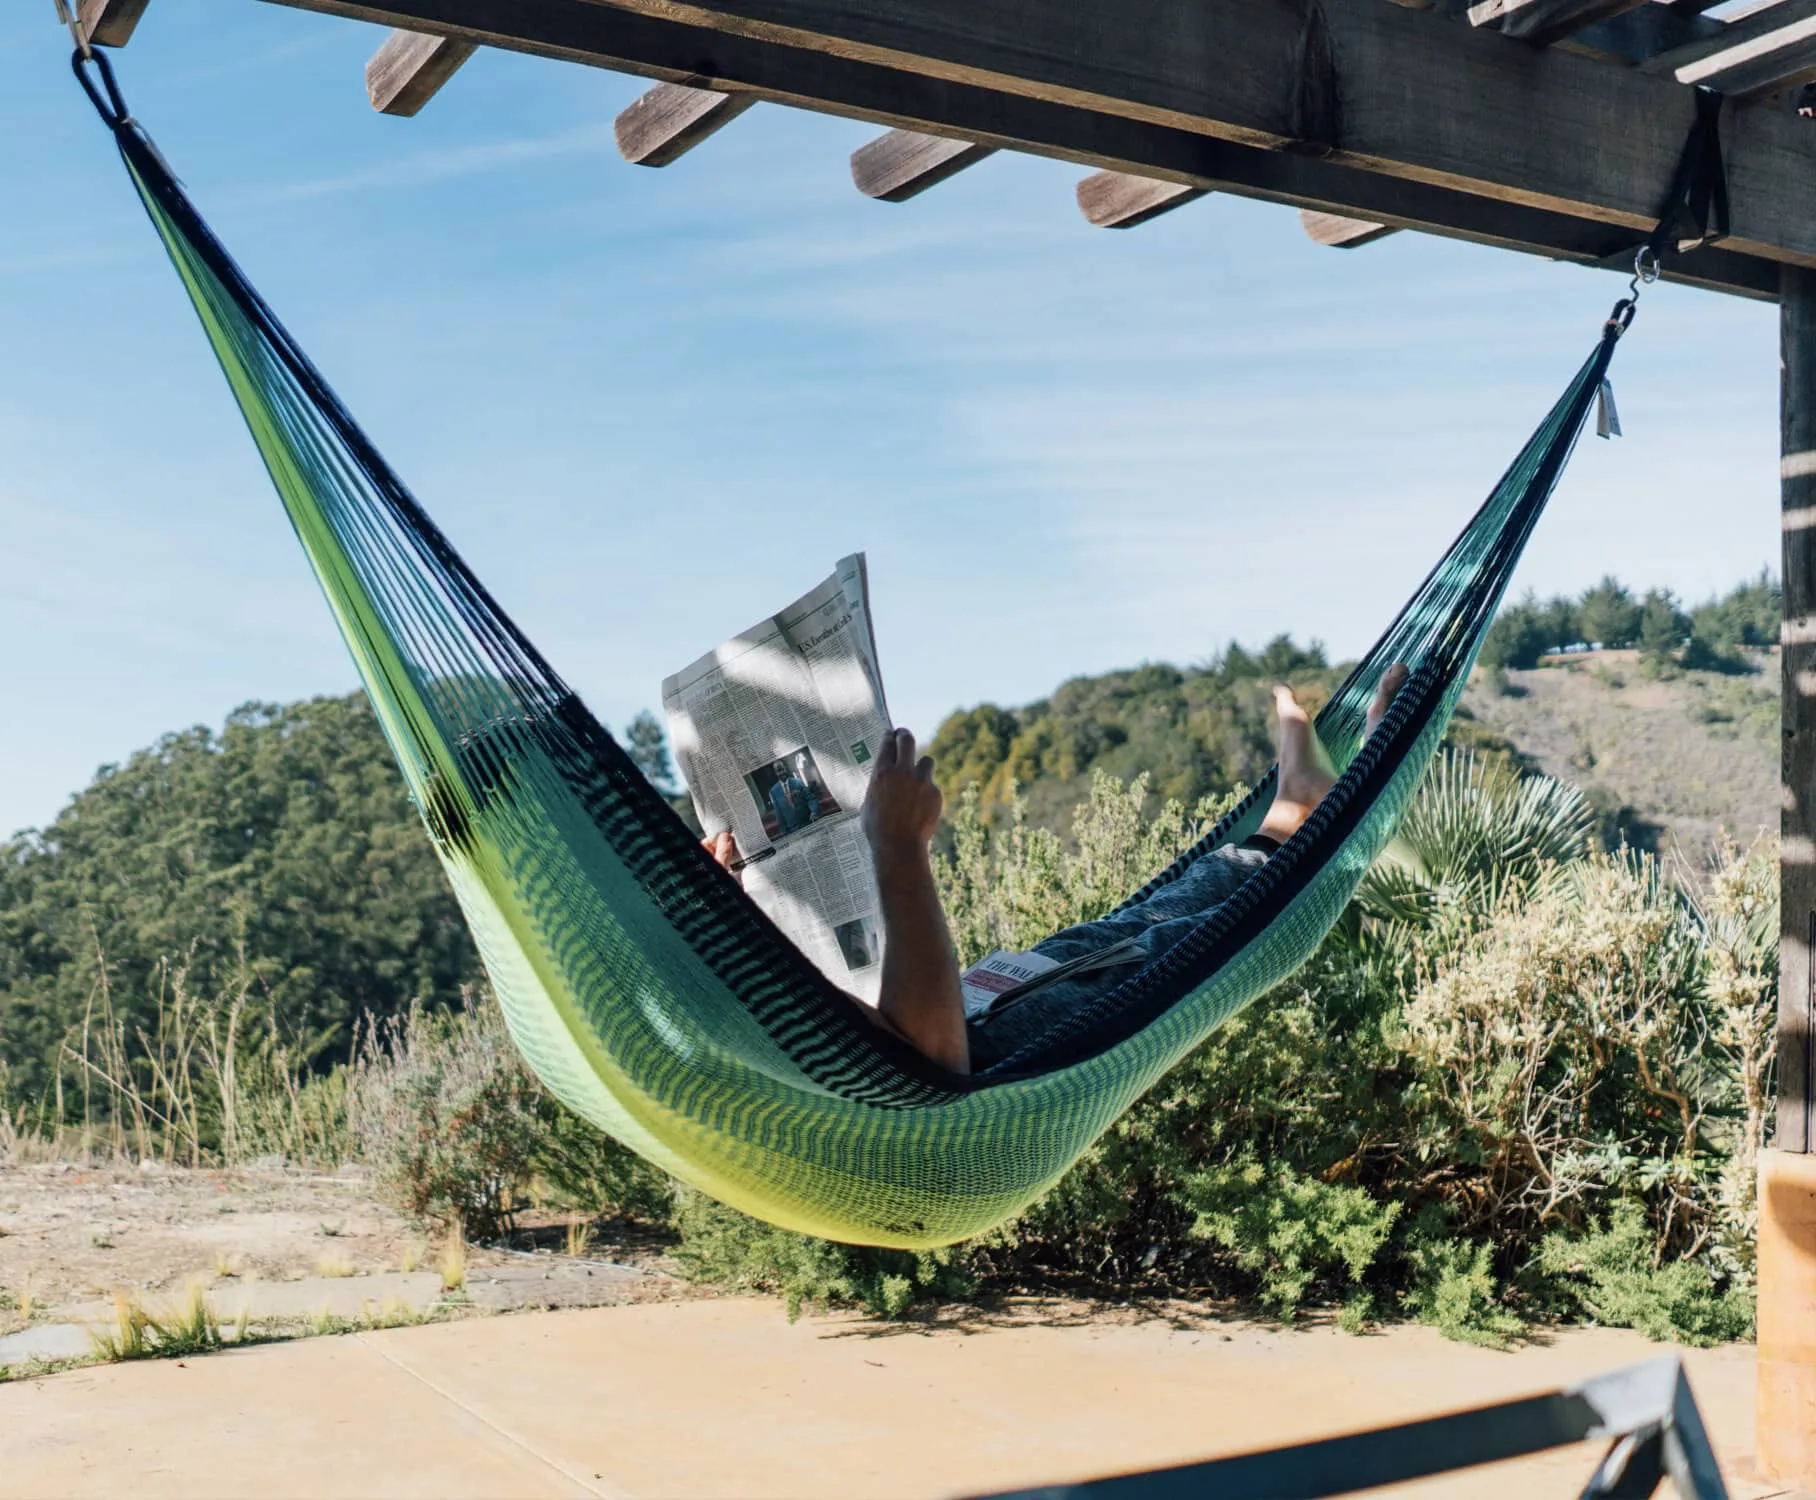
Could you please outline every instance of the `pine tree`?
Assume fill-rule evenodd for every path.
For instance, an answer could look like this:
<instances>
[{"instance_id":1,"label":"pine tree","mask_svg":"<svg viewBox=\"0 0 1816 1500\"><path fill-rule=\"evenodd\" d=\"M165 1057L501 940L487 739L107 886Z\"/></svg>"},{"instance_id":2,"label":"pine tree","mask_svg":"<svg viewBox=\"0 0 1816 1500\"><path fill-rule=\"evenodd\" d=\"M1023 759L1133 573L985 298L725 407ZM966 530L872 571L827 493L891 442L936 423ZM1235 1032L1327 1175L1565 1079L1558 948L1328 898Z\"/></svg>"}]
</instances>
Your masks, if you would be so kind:
<instances>
[{"instance_id":1,"label":"pine tree","mask_svg":"<svg viewBox=\"0 0 1816 1500\"><path fill-rule=\"evenodd\" d=\"M1641 607L1626 588L1610 575L1583 595L1579 612L1580 628L1586 640L1605 649L1632 646L1638 637L1641 623Z\"/></svg>"},{"instance_id":2,"label":"pine tree","mask_svg":"<svg viewBox=\"0 0 1816 1500\"><path fill-rule=\"evenodd\" d=\"M1641 659L1656 666L1668 663L1688 632L1689 622L1668 590L1652 589L1646 594L1641 605L1638 643Z\"/></svg>"},{"instance_id":3,"label":"pine tree","mask_svg":"<svg viewBox=\"0 0 1816 1500\"><path fill-rule=\"evenodd\" d=\"M662 723L649 711L644 709L631 721L625 732L625 747L632 760L654 788L666 798L674 798L679 790Z\"/></svg>"}]
</instances>

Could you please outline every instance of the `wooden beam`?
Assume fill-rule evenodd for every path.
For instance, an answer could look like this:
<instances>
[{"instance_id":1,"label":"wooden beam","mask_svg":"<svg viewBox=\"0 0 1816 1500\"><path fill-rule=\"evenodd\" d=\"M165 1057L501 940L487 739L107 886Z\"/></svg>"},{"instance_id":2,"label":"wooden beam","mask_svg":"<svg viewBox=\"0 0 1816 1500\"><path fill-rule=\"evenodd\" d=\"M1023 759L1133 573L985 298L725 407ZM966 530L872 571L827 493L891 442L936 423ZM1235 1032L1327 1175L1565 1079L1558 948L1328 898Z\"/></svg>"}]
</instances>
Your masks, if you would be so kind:
<instances>
[{"instance_id":1,"label":"wooden beam","mask_svg":"<svg viewBox=\"0 0 1816 1500\"><path fill-rule=\"evenodd\" d=\"M77 13L83 31L92 44L123 48L128 43L150 0L80 0Z\"/></svg>"},{"instance_id":2,"label":"wooden beam","mask_svg":"<svg viewBox=\"0 0 1816 1500\"><path fill-rule=\"evenodd\" d=\"M1768 0L1768 2L1701 36L1660 51L1640 64L1642 71L1675 78L1681 69L1700 68L1711 56L1757 41L1786 26L1808 18L1813 12L1810 0Z\"/></svg>"},{"instance_id":3,"label":"wooden beam","mask_svg":"<svg viewBox=\"0 0 1816 1500\"><path fill-rule=\"evenodd\" d=\"M997 152L995 147L971 141L894 129L859 148L851 155L850 166L854 184L865 196L891 203L905 202Z\"/></svg>"},{"instance_id":4,"label":"wooden beam","mask_svg":"<svg viewBox=\"0 0 1816 1500\"><path fill-rule=\"evenodd\" d=\"M1506 36L1541 45L1548 45L1588 26L1605 21L1650 2L1646 0L1476 0L1468 6L1467 17L1471 26L1493 29Z\"/></svg>"},{"instance_id":5,"label":"wooden beam","mask_svg":"<svg viewBox=\"0 0 1816 1500\"><path fill-rule=\"evenodd\" d=\"M964 83L1082 111L1177 127L1243 145L1316 150L1369 169L1646 231L1654 221L1693 115L1689 97L1666 81L1549 50L1513 47L1504 38L1374 0L1332 0L1309 9L1301 0L1127 0L1093 10L1086 28L1071 5L1010 0L876 0L860 6L815 0L618 0L609 10L653 19L677 16L719 37L765 40L951 84ZM1816 144L1795 119L1762 110L1728 130L1734 247L1816 266L1816 219L1802 190L1816 164Z\"/></svg>"},{"instance_id":6,"label":"wooden beam","mask_svg":"<svg viewBox=\"0 0 1816 1500\"><path fill-rule=\"evenodd\" d=\"M665 167L725 126L759 101L749 92L726 92L665 82L647 91L617 116L613 128L619 151L626 161L648 167Z\"/></svg>"},{"instance_id":7,"label":"wooden beam","mask_svg":"<svg viewBox=\"0 0 1816 1500\"><path fill-rule=\"evenodd\" d=\"M1308 210L1300 210L1302 227L1307 235L1318 244L1334 248L1349 249L1358 248L1399 231L1393 226Z\"/></svg>"},{"instance_id":8,"label":"wooden beam","mask_svg":"<svg viewBox=\"0 0 1816 1500\"><path fill-rule=\"evenodd\" d=\"M1723 23L1668 3L1643 3L1601 21L1581 27L1552 43L1560 49L1629 66L1640 65L1660 53L1711 38L1721 32Z\"/></svg>"},{"instance_id":9,"label":"wooden beam","mask_svg":"<svg viewBox=\"0 0 1816 1500\"><path fill-rule=\"evenodd\" d=\"M1121 172L1103 171L1078 182L1076 193L1080 211L1091 224L1099 228L1131 229L1207 195L1207 190L1187 184L1158 180Z\"/></svg>"},{"instance_id":10,"label":"wooden beam","mask_svg":"<svg viewBox=\"0 0 1816 1500\"><path fill-rule=\"evenodd\" d=\"M1335 46L1342 89L1335 144L1323 153L1269 148L1307 118L1267 46L1285 45L1271 20L1264 36L1249 35L1245 17L1272 15L1276 0L1129 0L1139 20L1153 27L1155 5L1183 12L1160 35L1204 36L1125 77L1119 69L1135 39L1126 34L1123 6L1105 12L1106 46L1064 52L1067 75L1112 91L1085 93L982 67L949 77L921 55L840 56L832 44L805 46L721 27L723 4L702 0L681 20L578 0L271 0L294 8L448 33L474 42L671 81L737 87L781 103L1018 150L1594 264L1630 248L1655 220L1694 110L1678 84L1549 49L1539 50L1373 0L1327 0L1326 11L1344 24ZM1801 187L1816 153L1816 135L1787 111L1739 106L1724 124L1735 224L1730 240L1667 264L1667 277L1766 298L1777 297L1777 261L1816 256L1816 218ZM1055 42L1011 47L999 66L1049 74ZM979 26L994 38L1006 0L980 0ZM937 0L887 0L863 11L890 18ZM1236 55L1212 68L1207 61L1226 24ZM786 14L807 0L764 0Z\"/></svg>"},{"instance_id":11,"label":"wooden beam","mask_svg":"<svg viewBox=\"0 0 1816 1500\"><path fill-rule=\"evenodd\" d=\"M1781 924L1777 1076L1776 1149L1794 1153L1816 1152L1816 974L1811 971L1816 941L1816 272L1787 270L1781 300L1781 473L1783 620L1781 642L1782 811L1781 816Z\"/></svg>"},{"instance_id":12,"label":"wooden beam","mask_svg":"<svg viewBox=\"0 0 1816 1500\"><path fill-rule=\"evenodd\" d=\"M1723 39L1724 44L1702 56L1679 64L1673 71L1679 83L1704 86L1736 99L1762 97L1816 79L1816 0L1783 0L1732 24L1727 30L1743 34Z\"/></svg>"},{"instance_id":13,"label":"wooden beam","mask_svg":"<svg viewBox=\"0 0 1816 1500\"><path fill-rule=\"evenodd\" d=\"M365 66L365 82L370 103L377 112L404 117L415 116L477 49L474 43L447 36L400 30L393 30Z\"/></svg>"}]
</instances>

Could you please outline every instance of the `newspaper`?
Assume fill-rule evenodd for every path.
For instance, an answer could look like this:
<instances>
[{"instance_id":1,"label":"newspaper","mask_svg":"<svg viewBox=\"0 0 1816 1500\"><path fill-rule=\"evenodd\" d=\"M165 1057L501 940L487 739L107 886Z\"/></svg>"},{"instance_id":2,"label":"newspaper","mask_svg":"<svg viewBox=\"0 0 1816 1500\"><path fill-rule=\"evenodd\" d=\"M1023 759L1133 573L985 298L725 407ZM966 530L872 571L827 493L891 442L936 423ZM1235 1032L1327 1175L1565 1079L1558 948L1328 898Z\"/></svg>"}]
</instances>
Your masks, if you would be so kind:
<instances>
[{"instance_id":1,"label":"newspaper","mask_svg":"<svg viewBox=\"0 0 1816 1500\"><path fill-rule=\"evenodd\" d=\"M1109 968L1144 961L1144 954L1133 937L1063 962L1035 952L1017 953L996 950L961 975L962 1002L968 1022L1001 1012L1010 1005L1060 980L1081 977Z\"/></svg>"},{"instance_id":2,"label":"newspaper","mask_svg":"<svg viewBox=\"0 0 1816 1500\"><path fill-rule=\"evenodd\" d=\"M662 696L674 757L691 793L701 826L709 837L729 829L737 839L745 890L810 959L837 984L874 1006L881 984L882 929L871 859L858 819L874 757L891 726L878 665L864 556L859 554L840 560L832 576L797 601L665 680Z\"/></svg>"}]
</instances>

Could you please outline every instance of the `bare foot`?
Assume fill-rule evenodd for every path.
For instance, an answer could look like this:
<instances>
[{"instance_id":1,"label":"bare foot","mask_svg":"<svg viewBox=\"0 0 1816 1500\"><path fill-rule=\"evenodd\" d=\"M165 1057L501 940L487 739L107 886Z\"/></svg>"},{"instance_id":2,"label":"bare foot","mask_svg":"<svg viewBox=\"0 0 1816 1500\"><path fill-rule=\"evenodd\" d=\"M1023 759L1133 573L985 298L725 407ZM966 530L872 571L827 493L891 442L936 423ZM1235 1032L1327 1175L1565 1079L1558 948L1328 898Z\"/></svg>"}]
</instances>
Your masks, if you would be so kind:
<instances>
[{"instance_id":1,"label":"bare foot","mask_svg":"<svg viewBox=\"0 0 1816 1500\"><path fill-rule=\"evenodd\" d=\"M1377 692L1365 719L1365 739L1372 735L1394 700L1409 678L1409 670L1404 663L1393 663L1383 674L1378 686Z\"/></svg>"},{"instance_id":2,"label":"bare foot","mask_svg":"<svg viewBox=\"0 0 1816 1500\"><path fill-rule=\"evenodd\" d=\"M1337 772L1308 715L1289 687L1282 684L1275 687L1275 705L1279 728L1279 797L1310 807L1316 805L1335 783Z\"/></svg>"},{"instance_id":3,"label":"bare foot","mask_svg":"<svg viewBox=\"0 0 1816 1500\"><path fill-rule=\"evenodd\" d=\"M1337 772L1311 721L1289 687L1281 684L1274 689L1276 713L1279 725L1279 766L1276 796L1258 832L1281 843L1293 835L1335 783Z\"/></svg>"},{"instance_id":4,"label":"bare foot","mask_svg":"<svg viewBox=\"0 0 1816 1500\"><path fill-rule=\"evenodd\" d=\"M1286 684L1275 687L1275 705L1279 728L1279 771L1276 797L1258 832L1281 843L1293 835L1336 783L1337 772L1308 715ZM1371 736L1410 675L1404 664L1395 663L1384 672L1365 721L1365 733Z\"/></svg>"}]
</instances>

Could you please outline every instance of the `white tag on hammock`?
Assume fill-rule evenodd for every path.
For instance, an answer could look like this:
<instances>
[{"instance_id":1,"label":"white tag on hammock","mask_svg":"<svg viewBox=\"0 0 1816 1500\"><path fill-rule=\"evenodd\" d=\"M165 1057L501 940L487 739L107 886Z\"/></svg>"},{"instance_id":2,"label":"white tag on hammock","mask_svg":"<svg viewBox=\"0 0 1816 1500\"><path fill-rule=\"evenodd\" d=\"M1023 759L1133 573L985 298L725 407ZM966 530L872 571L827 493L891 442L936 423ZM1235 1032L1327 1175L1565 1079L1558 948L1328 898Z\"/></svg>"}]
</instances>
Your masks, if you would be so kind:
<instances>
[{"instance_id":1,"label":"white tag on hammock","mask_svg":"<svg viewBox=\"0 0 1816 1500\"><path fill-rule=\"evenodd\" d=\"M1608 439L1620 437L1622 433L1611 382L1605 378L1599 385L1597 397L1596 432L1598 437Z\"/></svg>"}]
</instances>

